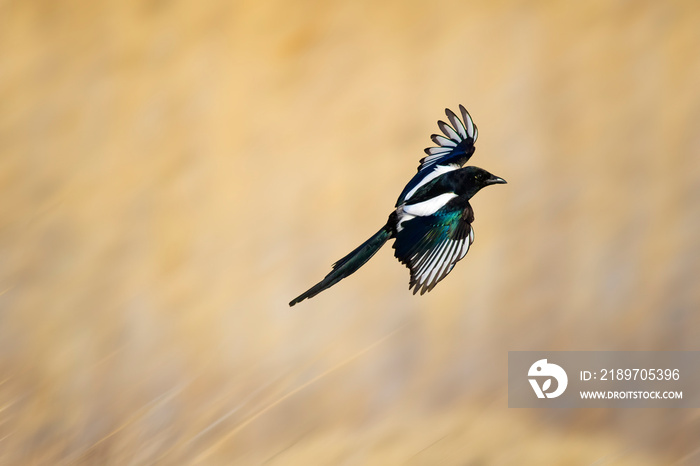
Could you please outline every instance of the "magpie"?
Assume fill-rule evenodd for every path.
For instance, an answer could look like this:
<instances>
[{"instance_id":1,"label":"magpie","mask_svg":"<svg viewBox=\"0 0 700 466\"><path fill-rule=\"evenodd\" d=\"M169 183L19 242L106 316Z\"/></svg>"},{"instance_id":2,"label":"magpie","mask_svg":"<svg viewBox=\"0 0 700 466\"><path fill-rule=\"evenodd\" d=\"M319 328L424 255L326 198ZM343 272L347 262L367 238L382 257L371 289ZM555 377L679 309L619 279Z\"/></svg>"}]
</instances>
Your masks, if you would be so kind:
<instances>
[{"instance_id":1,"label":"magpie","mask_svg":"<svg viewBox=\"0 0 700 466\"><path fill-rule=\"evenodd\" d=\"M374 235L350 253L332 265L332 271L320 282L290 302L290 306L315 296L356 271L370 259L389 239L395 238L393 246L395 257L410 269L409 290L422 295L447 276L458 261L464 258L474 240L474 233L471 225L474 220L473 210L469 201L480 189L493 184L506 184L505 180L473 165L461 168L474 153L478 130L467 110L460 104L461 119L449 109L444 110L450 124L438 120L438 126L444 135L432 134L431 139L438 146L425 149L426 157L422 158L416 174L407 184L396 202L395 209L389 216L387 223Z\"/></svg>"}]
</instances>

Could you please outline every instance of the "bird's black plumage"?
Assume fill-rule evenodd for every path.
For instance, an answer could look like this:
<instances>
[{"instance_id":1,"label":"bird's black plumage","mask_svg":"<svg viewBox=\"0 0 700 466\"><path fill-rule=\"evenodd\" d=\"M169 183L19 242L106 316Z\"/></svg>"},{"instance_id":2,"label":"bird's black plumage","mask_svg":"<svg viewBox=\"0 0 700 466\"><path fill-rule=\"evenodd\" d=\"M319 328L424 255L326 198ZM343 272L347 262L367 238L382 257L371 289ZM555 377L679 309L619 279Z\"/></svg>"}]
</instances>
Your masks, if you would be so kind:
<instances>
[{"instance_id":1,"label":"bird's black plumage","mask_svg":"<svg viewBox=\"0 0 700 466\"><path fill-rule=\"evenodd\" d=\"M305 299L312 297L353 273L363 265L391 238L395 239L393 247L398 260L410 269L409 289L422 294L433 289L435 285L450 273L456 263L465 256L474 239L472 226L474 215L469 199L485 186L506 183L502 179L480 168L472 166L461 168L474 153L478 131L466 109L460 105L461 121L449 108L445 111L450 124L438 120L438 125L444 135L432 135L431 139L439 146L425 149L427 156L421 159L418 171L402 191L386 224L374 235L357 248L334 264L330 273L320 282L290 302L290 307Z\"/></svg>"}]
</instances>

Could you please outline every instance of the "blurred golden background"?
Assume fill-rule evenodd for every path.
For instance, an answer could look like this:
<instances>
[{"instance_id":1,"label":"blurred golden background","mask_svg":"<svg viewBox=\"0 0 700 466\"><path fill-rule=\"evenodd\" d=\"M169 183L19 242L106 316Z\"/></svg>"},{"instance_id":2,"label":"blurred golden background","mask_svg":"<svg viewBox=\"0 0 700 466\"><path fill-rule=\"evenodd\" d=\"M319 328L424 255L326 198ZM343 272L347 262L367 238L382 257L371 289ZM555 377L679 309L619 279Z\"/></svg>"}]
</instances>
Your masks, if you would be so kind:
<instances>
[{"instance_id":1,"label":"blurred golden background","mask_svg":"<svg viewBox=\"0 0 700 466\"><path fill-rule=\"evenodd\" d=\"M0 464L267 464L271 465L700 464L700 414L693 410L508 410L505 367L509 350L697 350L700 333L700 7L697 2L596 1L574 2L167 1L53 2L4 0L0 6ZM480 129L473 163L505 178L510 184L484 190L474 199L476 240L465 260L431 293L422 297L408 293L409 274L388 245L356 274L313 299L290 309L286 303L325 276L331 265L383 225L405 183L411 178L445 108L463 103Z\"/></svg>"}]
</instances>

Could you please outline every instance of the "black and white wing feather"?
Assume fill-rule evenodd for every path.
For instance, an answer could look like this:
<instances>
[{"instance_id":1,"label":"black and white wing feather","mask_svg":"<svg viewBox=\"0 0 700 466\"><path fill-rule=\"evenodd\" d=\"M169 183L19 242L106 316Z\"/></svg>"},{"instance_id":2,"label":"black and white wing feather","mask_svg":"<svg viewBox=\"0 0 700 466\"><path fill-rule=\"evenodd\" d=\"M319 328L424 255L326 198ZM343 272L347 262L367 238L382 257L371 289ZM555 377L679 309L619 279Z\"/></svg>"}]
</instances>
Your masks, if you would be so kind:
<instances>
[{"instance_id":1,"label":"black and white wing feather","mask_svg":"<svg viewBox=\"0 0 700 466\"><path fill-rule=\"evenodd\" d=\"M462 121L449 109L444 110L450 124L443 121L438 121L438 125L444 136L435 134L430 137L437 147L425 148L427 156L420 160L421 164L418 169L420 171L435 165L442 165L453 164L461 166L469 159L475 150L474 145L478 136L478 130L466 109L460 104L459 109L462 117Z\"/></svg>"},{"instance_id":2,"label":"black and white wing feather","mask_svg":"<svg viewBox=\"0 0 700 466\"><path fill-rule=\"evenodd\" d=\"M397 232L396 240L394 244L395 256L410 269L410 278L409 289L413 289L414 294L420 291L421 295L433 289L436 284L448 275L458 261L466 255L474 238L473 230L471 226L473 219L473 213L471 208L468 204L466 209L434 215L413 218L405 222L402 229Z\"/></svg>"}]
</instances>

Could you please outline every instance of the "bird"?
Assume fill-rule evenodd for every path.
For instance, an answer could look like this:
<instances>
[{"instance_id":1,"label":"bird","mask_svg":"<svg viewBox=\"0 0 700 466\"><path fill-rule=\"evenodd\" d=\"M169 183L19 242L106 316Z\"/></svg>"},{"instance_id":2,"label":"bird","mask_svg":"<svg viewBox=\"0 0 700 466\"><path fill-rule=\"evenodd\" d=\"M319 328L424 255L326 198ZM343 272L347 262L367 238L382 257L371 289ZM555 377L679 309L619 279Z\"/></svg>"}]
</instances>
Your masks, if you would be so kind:
<instances>
[{"instance_id":1,"label":"bird","mask_svg":"<svg viewBox=\"0 0 700 466\"><path fill-rule=\"evenodd\" d=\"M358 270L390 239L394 239L394 256L410 270L409 290L422 295L430 291L451 272L457 262L464 258L474 240L474 213L469 201L478 191L487 186L497 184L506 184L505 180L478 167L472 166L463 167L475 151L478 130L471 117L463 105L458 105L462 120L451 109L444 109L449 123L440 120L437 124L443 134L434 134L430 137L436 146L425 149L426 156L421 159L416 173L403 189L387 222L381 229L358 247L332 265L332 270L318 283L291 301L290 307L329 288Z\"/></svg>"}]
</instances>

